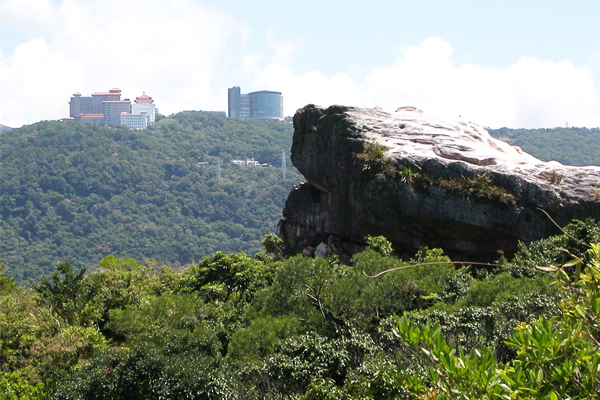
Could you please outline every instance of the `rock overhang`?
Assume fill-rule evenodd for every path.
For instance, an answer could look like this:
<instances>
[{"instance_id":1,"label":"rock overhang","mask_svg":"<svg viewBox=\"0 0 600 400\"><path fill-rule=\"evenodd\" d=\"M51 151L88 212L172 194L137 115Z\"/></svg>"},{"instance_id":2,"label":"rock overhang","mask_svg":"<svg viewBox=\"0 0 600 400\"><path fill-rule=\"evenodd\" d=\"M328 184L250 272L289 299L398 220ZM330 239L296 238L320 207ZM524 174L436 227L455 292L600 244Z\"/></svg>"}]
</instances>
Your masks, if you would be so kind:
<instances>
[{"instance_id":1,"label":"rock overhang","mask_svg":"<svg viewBox=\"0 0 600 400\"><path fill-rule=\"evenodd\" d=\"M284 211L284 219L280 224L280 234L288 251L297 251L312 239L327 240L334 251L343 252L339 247L356 248L366 234L384 234L397 247L410 251L418 250L419 246L439 244L449 252L490 253L499 250L514 251L518 242L537 239L558 232L553 220L564 225L572 219L600 218L600 167L570 167L557 162L544 162L518 148L494 138L482 127L461 118L449 122L430 117L415 107L402 107L392 114L382 110L340 106L324 108L309 104L294 115L295 130L292 151L292 162L306 178L305 188L298 187L292 190ZM365 172L364 153L370 149L384 153L381 161L396 171L385 176L370 176ZM514 204L497 204L472 190L477 183L494 190L504 191L515 198ZM406 176L418 177L426 187L417 187L406 180ZM451 185L467 187L470 193L458 193Z\"/></svg>"}]
</instances>

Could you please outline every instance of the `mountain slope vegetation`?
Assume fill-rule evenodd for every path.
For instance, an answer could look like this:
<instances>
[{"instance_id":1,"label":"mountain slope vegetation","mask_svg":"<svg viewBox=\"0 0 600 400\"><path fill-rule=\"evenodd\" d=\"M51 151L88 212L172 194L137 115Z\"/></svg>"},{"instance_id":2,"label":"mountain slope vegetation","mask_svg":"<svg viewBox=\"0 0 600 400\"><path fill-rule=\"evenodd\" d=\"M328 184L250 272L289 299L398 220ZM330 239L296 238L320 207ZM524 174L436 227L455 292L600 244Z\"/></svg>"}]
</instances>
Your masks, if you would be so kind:
<instances>
[{"instance_id":1,"label":"mountain slope vegetation","mask_svg":"<svg viewBox=\"0 0 600 400\"><path fill-rule=\"evenodd\" d=\"M411 261L400 260L391 254L391 244L382 237L367 237L368 248L354 256L350 265L342 265L335 256L322 258L299 255L281 261L281 240L271 233L264 238L265 250L252 257L243 253L226 254L218 252L182 269L110 256L100 261L97 272L76 271L67 263L60 263L50 277L31 287L18 286L0 270L0 399L79 399L294 399L311 400L368 399L591 399L599 396L600 252L600 229L592 220L568 225L564 234L523 246L510 263L503 259L498 265L453 265L440 249L422 249Z\"/></svg>"},{"instance_id":2,"label":"mountain slope vegetation","mask_svg":"<svg viewBox=\"0 0 600 400\"><path fill-rule=\"evenodd\" d=\"M600 128L591 128L593 129L572 127L570 128L535 129L515 129L503 128L494 130L489 128L490 134L513 145L519 146L525 151L545 161L555 160L567 165L600 165Z\"/></svg>"},{"instance_id":3,"label":"mountain slope vegetation","mask_svg":"<svg viewBox=\"0 0 600 400\"><path fill-rule=\"evenodd\" d=\"M289 189L302 178L295 169L287 169L285 180L280 167L282 152L290 149L293 131L291 124L278 121L243 121L203 112L189 112L162 119L145 131L57 122L42 122L6 132L1 136L2 171L0 256L6 267L6 273L20 282L35 282L52 271L57 263L67 260L76 268L92 267L109 254L179 264L185 264L218 251L230 252L241 251L252 253L260 249L260 240L266 233L274 231ZM267 167L245 167L231 164L233 158L252 158L271 165Z\"/></svg>"}]
</instances>

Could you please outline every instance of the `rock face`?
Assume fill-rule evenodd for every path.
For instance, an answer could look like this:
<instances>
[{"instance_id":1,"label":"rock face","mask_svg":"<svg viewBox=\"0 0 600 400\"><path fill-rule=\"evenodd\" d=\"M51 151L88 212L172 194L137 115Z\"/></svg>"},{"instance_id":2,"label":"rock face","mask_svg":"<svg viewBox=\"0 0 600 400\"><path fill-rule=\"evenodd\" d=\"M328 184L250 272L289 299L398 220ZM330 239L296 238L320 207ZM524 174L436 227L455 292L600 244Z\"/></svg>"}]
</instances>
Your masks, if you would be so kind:
<instances>
[{"instance_id":1,"label":"rock face","mask_svg":"<svg viewBox=\"0 0 600 400\"><path fill-rule=\"evenodd\" d=\"M553 221L562 226L574 219L600 218L600 167L569 167L556 162L544 162L508 144L491 137L485 129L462 119L446 122L428 117L415 107L404 107L391 114L379 109L366 109L338 106L323 108L309 104L294 115L294 135L291 160L307 180L291 189L278 230L284 242L284 253L291 254L323 243L346 260L363 245L365 235L384 235L401 252L412 253L425 246L441 247L454 256L491 256L502 250L508 253L515 252L519 240L527 242L560 233Z\"/></svg>"}]
</instances>

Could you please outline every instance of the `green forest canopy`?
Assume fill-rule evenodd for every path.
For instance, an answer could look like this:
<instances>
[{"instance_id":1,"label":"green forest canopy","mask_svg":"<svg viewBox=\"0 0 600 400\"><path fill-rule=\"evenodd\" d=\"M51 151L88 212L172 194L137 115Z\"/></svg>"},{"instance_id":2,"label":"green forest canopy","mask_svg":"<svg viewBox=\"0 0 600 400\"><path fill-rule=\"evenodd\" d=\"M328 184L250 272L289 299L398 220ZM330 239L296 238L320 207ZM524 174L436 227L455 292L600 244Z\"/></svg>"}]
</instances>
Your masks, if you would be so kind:
<instances>
[{"instance_id":1,"label":"green forest canopy","mask_svg":"<svg viewBox=\"0 0 600 400\"><path fill-rule=\"evenodd\" d=\"M264 238L265 250L252 257L243 253L216 253L182 269L109 256L100 261L97 272L75 271L69 263L60 263L51 277L32 287L17 286L0 271L0 398L9 400L250 399L346 400L454 399L593 399L600 395L600 350L600 229L592 220L569 225L564 234L522 246L513 259L485 267L453 265L440 249L425 249L406 262L388 254L391 245L383 237L367 238L368 249L353 256L351 266L340 264L336 257L316 258L299 255L283 260L279 258L281 240L272 234Z\"/></svg>"},{"instance_id":2,"label":"green forest canopy","mask_svg":"<svg viewBox=\"0 0 600 400\"><path fill-rule=\"evenodd\" d=\"M491 135L513 145L521 147L525 151L545 161L555 160L567 165L600 165L600 128L580 128L572 127L570 128L535 129L511 129L507 128L495 129L488 129Z\"/></svg>"},{"instance_id":3,"label":"green forest canopy","mask_svg":"<svg viewBox=\"0 0 600 400\"><path fill-rule=\"evenodd\" d=\"M279 121L243 121L203 112L186 112L162 119L149 129L143 131L59 122L42 122L6 132L1 136L2 172L1 193L0 257L6 267L6 273L21 282L35 282L52 271L57 263L67 260L76 268L93 267L104 257L111 254L178 264L185 264L218 251L230 252L241 251L252 253L260 249L260 240L267 232L274 232L290 188L301 180L301 175L293 168L287 168L284 180L281 167L282 151L286 154L288 167L293 128L291 124ZM253 157L269 167L244 167L231 164L231 159ZM217 176L219 160L222 180Z\"/></svg>"}]
</instances>

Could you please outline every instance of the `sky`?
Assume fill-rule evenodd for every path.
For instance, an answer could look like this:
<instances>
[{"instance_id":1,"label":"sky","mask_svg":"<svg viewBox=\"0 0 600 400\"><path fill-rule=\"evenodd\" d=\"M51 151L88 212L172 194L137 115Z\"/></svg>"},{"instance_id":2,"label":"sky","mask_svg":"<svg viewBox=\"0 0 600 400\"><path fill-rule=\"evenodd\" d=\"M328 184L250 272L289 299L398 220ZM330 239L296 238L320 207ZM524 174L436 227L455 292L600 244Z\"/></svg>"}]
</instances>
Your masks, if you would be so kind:
<instances>
[{"instance_id":1,"label":"sky","mask_svg":"<svg viewBox=\"0 0 600 400\"><path fill-rule=\"evenodd\" d=\"M600 1L596 0L452 0L383 0L357 1L299 0L295 1L257 0L0 0L0 124L13 127L69 116L69 99L76 91L86 96L120 87L124 98L133 99L144 92L153 98L160 113L167 115L184 110L227 111L227 88L240 85L243 94L263 89L282 92L286 117L307 104L381 107L389 112L403 106L416 106L431 116L443 119L460 116L488 128L550 128L562 126L600 127Z\"/></svg>"}]
</instances>

